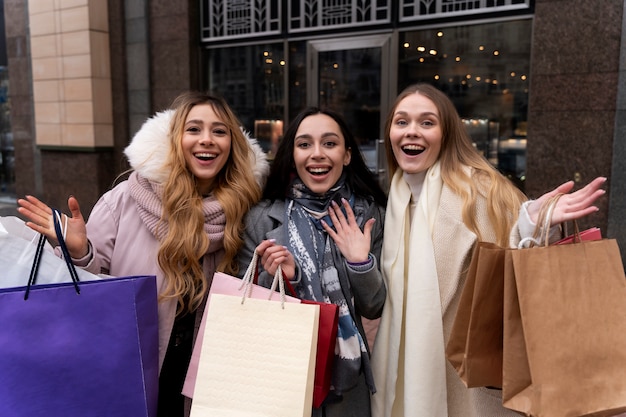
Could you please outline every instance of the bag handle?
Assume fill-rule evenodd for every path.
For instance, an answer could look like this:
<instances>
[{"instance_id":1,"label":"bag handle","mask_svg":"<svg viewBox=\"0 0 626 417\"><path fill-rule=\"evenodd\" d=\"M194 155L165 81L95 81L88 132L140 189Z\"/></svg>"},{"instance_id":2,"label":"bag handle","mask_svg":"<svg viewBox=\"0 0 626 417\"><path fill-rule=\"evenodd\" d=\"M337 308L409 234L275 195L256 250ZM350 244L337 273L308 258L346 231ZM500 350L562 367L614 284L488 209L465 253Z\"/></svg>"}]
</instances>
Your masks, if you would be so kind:
<instances>
[{"instance_id":1,"label":"bag handle","mask_svg":"<svg viewBox=\"0 0 626 417\"><path fill-rule=\"evenodd\" d=\"M52 213L53 220L56 236L62 251L63 257L68 268L76 293L80 295L80 289L78 283L80 281L75 267L71 260L71 258L64 239L66 233L67 223L66 221L64 232L61 229L61 214L58 210L53 208ZM37 277L45 243L45 235L41 234L38 243L25 294L24 300L27 300L29 295L31 286L35 285Z\"/></svg>"},{"instance_id":2,"label":"bag handle","mask_svg":"<svg viewBox=\"0 0 626 417\"><path fill-rule=\"evenodd\" d=\"M531 241L531 246L540 244L541 238L544 242L544 246L549 246L549 241L550 231L553 213L558 201L564 194L562 193L558 193L545 202L542 206L540 210L536 226ZM574 237L573 241L574 243L582 241L577 221L573 219L574 233ZM561 222L561 231L565 230L566 222Z\"/></svg>"},{"instance_id":3,"label":"bag handle","mask_svg":"<svg viewBox=\"0 0 626 417\"><path fill-rule=\"evenodd\" d=\"M241 304L244 304L246 298L250 298L253 286L257 284L258 278L258 269L259 257L256 251L254 251L252 259L242 279L242 283L239 289L244 288ZM268 300L270 300L278 285L280 294L282 308L284 309L285 297L285 286L281 267L279 265L275 273L271 286L271 291Z\"/></svg>"},{"instance_id":4,"label":"bag handle","mask_svg":"<svg viewBox=\"0 0 626 417\"><path fill-rule=\"evenodd\" d=\"M36 279L38 272L46 240L44 234L40 234L32 266L24 297L24 300L27 300L29 295L31 286L35 284Z\"/></svg>"}]
</instances>

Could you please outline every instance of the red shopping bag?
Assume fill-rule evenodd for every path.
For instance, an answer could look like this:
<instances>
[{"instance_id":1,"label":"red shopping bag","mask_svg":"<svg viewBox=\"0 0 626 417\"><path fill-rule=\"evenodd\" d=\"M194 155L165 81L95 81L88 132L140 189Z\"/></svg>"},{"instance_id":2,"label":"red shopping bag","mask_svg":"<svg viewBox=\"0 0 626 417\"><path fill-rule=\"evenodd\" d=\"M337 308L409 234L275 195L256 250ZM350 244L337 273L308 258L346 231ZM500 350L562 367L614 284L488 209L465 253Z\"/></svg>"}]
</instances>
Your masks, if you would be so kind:
<instances>
[{"instance_id":1,"label":"red shopping bag","mask_svg":"<svg viewBox=\"0 0 626 417\"><path fill-rule=\"evenodd\" d=\"M300 300L304 304L314 304L320 306L317 351L315 373L315 383L313 397L313 407L319 408L330 391L338 326L338 306L334 304L307 300ZM288 280L284 280L291 293L296 294Z\"/></svg>"}]
</instances>

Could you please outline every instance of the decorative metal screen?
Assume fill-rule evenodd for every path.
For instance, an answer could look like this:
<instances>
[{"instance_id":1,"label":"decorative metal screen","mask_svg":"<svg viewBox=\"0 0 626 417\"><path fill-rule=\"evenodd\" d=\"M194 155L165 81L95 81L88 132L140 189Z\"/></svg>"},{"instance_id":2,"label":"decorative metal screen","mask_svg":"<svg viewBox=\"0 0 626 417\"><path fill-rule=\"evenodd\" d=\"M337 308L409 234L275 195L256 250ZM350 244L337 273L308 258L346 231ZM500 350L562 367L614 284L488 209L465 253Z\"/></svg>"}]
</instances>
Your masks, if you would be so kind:
<instances>
[{"instance_id":1,"label":"decorative metal screen","mask_svg":"<svg viewBox=\"0 0 626 417\"><path fill-rule=\"evenodd\" d=\"M256 36L272 35L281 33L281 0L202 0L202 41L210 42L228 39L245 38Z\"/></svg>"},{"instance_id":2,"label":"decorative metal screen","mask_svg":"<svg viewBox=\"0 0 626 417\"><path fill-rule=\"evenodd\" d=\"M282 0L201 0L202 10L202 41L207 42L281 34ZM342 29L389 23L392 18L392 0L289 0L287 27L289 33L334 29ZM400 22L415 21L443 17L526 9L530 8L530 0L397 0L397 18Z\"/></svg>"},{"instance_id":3,"label":"decorative metal screen","mask_svg":"<svg viewBox=\"0 0 626 417\"><path fill-rule=\"evenodd\" d=\"M402 22L436 18L443 17L496 12L524 9L530 8L530 0L400 0L399 11L399 20Z\"/></svg>"},{"instance_id":4,"label":"decorative metal screen","mask_svg":"<svg viewBox=\"0 0 626 417\"><path fill-rule=\"evenodd\" d=\"M391 0L291 0L289 4L289 32L293 33L313 30L356 27L374 24L391 22Z\"/></svg>"}]
</instances>

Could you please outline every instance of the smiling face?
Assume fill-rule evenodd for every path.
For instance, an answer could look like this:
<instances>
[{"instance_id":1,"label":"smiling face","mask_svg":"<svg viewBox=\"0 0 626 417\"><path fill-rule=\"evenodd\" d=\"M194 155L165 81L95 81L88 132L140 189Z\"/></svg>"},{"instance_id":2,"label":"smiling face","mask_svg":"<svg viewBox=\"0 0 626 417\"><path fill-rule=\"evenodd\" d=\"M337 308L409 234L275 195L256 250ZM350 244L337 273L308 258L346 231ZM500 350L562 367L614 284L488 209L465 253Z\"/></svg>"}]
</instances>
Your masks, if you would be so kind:
<instances>
[{"instance_id":1,"label":"smiling face","mask_svg":"<svg viewBox=\"0 0 626 417\"><path fill-rule=\"evenodd\" d=\"M335 120L326 114L316 114L304 118L298 127L294 142L293 158L298 176L311 191L317 194L324 194L338 181L343 171L343 167L349 164L351 157L351 151L346 148L344 137L339 126Z\"/></svg>"},{"instance_id":2,"label":"smiling face","mask_svg":"<svg viewBox=\"0 0 626 417\"><path fill-rule=\"evenodd\" d=\"M390 127L389 136L392 150L400 168L407 173L413 174L425 171L435 164L439 156L442 143L442 130L439 112L434 102L422 94L413 93L401 100L395 108Z\"/></svg>"},{"instance_id":3,"label":"smiling face","mask_svg":"<svg viewBox=\"0 0 626 417\"><path fill-rule=\"evenodd\" d=\"M231 135L230 130L226 124L216 113L210 104L198 104L191 109L185 121L181 145L188 168L196 177L199 193L204 195L209 193L215 178L225 165L228 160L231 149Z\"/></svg>"}]
</instances>

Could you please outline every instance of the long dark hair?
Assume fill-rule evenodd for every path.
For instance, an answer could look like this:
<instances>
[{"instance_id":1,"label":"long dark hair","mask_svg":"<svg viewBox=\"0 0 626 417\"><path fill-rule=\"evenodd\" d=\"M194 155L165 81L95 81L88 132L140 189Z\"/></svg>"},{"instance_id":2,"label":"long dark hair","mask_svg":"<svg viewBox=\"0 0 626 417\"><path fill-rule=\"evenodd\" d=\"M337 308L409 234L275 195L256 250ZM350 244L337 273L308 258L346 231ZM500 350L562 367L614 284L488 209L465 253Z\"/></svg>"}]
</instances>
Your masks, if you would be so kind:
<instances>
[{"instance_id":1,"label":"long dark hair","mask_svg":"<svg viewBox=\"0 0 626 417\"><path fill-rule=\"evenodd\" d=\"M297 175L293 157L295 137L298 129L303 120L311 115L323 114L332 118L338 125L343 135L346 148L351 150L351 159L349 165L345 166L346 181L356 195L373 201L382 207L386 206L387 197L374 175L367 166L356 141L346 122L340 114L332 110L315 107L308 107L297 115L289 125L278 148L270 169L270 173L263 194L263 199L280 200L286 198L292 179Z\"/></svg>"}]
</instances>

